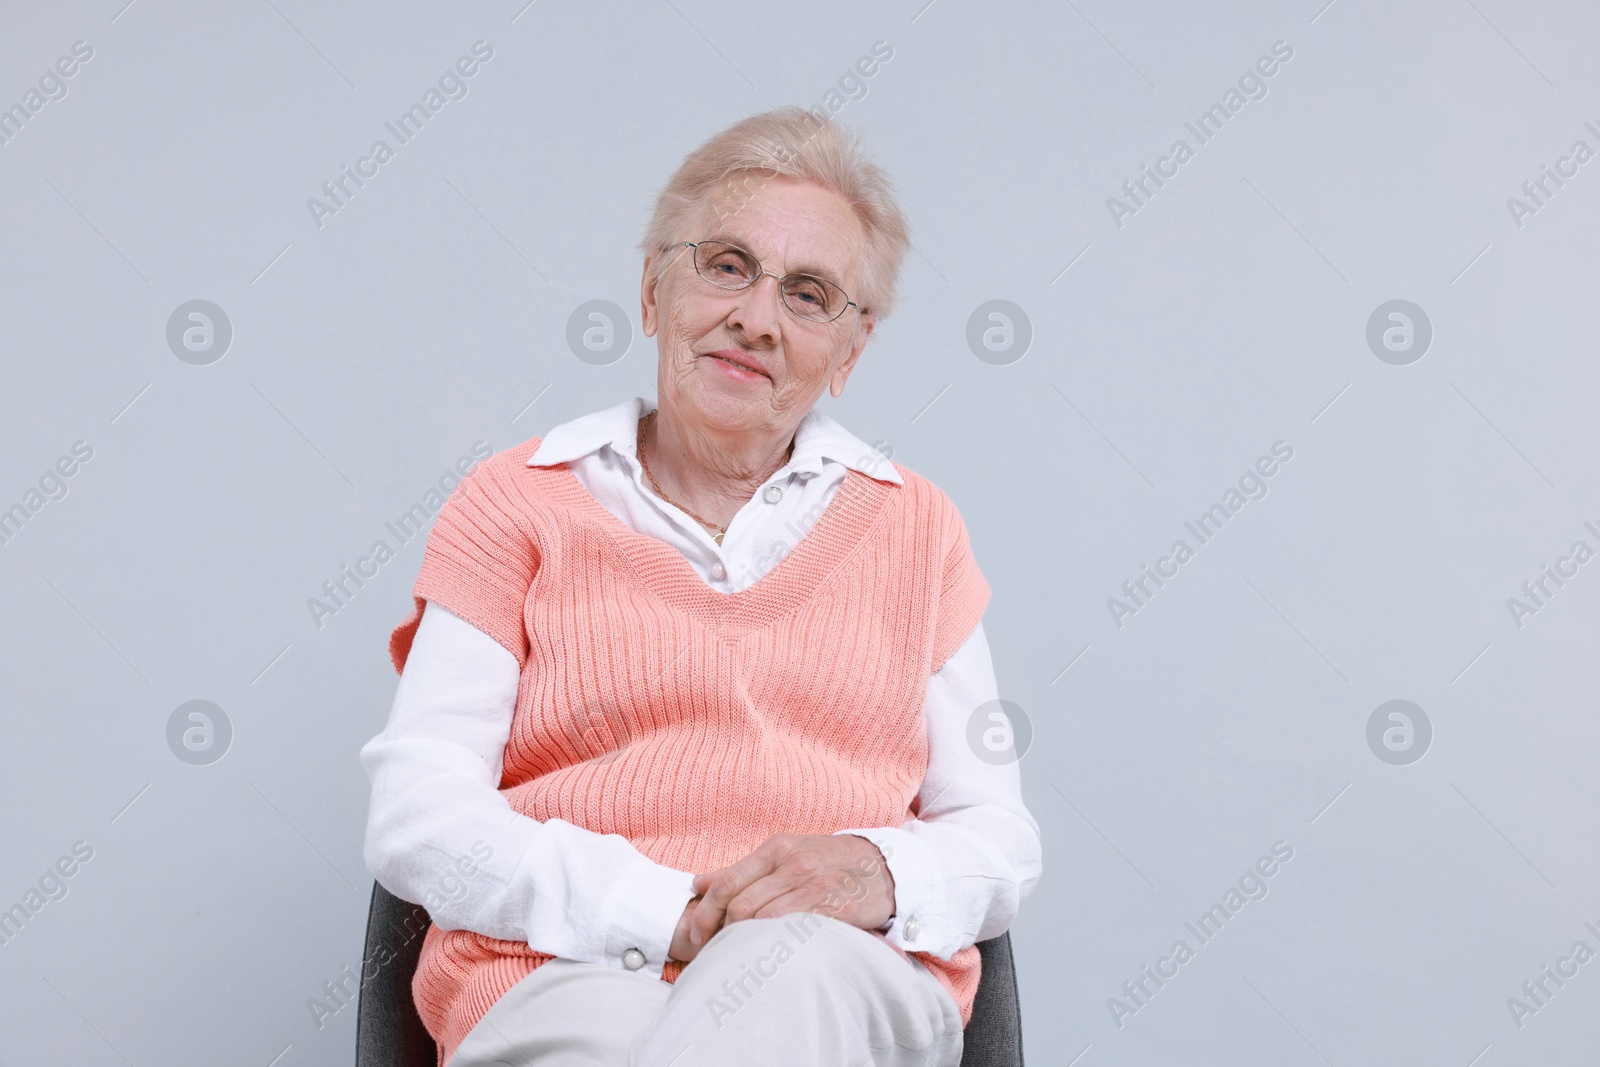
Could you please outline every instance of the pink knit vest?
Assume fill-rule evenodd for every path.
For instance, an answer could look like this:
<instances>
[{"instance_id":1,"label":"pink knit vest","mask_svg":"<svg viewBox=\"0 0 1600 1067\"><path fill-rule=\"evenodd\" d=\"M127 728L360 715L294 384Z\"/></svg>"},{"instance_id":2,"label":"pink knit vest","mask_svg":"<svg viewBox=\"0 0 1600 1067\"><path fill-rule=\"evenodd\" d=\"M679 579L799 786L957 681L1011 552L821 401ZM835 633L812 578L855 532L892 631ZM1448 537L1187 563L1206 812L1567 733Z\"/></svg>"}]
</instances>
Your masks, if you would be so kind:
<instances>
[{"instance_id":1,"label":"pink knit vest","mask_svg":"<svg viewBox=\"0 0 1600 1067\"><path fill-rule=\"evenodd\" d=\"M853 827L895 827L914 817L928 759L923 707L927 682L979 622L990 596L956 507L935 485L896 463L900 487L851 470L821 516L759 582L731 596L711 589L673 546L627 527L594 499L565 466L529 467L538 436L482 462L448 498L426 543L411 616L392 632L389 652L402 671L426 600L433 600L488 633L517 657L522 674L499 787L513 809L539 821L560 818L598 833L623 835L651 861L697 873L730 865L779 832L826 834ZM412 987L419 1014L440 1048L440 1067L496 1000L550 956L521 943L429 926ZM952 994L967 1025L979 979L980 953L971 945L947 959L913 952ZM683 965L669 962L662 979L674 982Z\"/></svg>"}]
</instances>

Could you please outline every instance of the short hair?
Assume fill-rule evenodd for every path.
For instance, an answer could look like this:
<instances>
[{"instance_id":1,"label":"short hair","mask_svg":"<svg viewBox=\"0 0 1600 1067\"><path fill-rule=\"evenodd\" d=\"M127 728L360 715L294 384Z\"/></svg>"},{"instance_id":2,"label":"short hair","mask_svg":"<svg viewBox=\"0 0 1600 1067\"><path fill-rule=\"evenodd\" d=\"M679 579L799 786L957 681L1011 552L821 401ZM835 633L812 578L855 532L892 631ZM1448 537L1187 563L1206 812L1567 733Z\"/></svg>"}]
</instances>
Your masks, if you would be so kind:
<instances>
[{"instance_id":1,"label":"short hair","mask_svg":"<svg viewBox=\"0 0 1600 1067\"><path fill-rule=\"evenodd\" d=\"M644 253L666 253L688 236L687 229L698 223L715 195L734 192L778 175L819 184L845 198L861 225L863 236L857 272L860 297L850 294L879 320L888 316L897 303L897 278L910 243L908 224L886 172L866 155L858 132L838 126L821 107L814 113L797 106L787 106L746 118L716 134L687 156L659 193L648 229L639 246ZM656 269L663 272L672 258L659 255Z\"/></svg>"}]
</instances>

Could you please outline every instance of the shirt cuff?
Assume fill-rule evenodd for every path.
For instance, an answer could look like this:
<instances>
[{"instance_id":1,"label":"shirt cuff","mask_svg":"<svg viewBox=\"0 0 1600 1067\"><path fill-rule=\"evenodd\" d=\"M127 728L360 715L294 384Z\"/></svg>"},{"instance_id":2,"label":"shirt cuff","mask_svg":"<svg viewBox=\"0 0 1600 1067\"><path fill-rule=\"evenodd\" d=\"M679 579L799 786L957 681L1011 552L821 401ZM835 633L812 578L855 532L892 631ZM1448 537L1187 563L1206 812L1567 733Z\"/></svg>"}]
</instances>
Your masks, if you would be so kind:
<instances>
[{"instance_id":1,"label":"shirt cuff","mask_svg":"<svg viewBox=\"0 0 1600 1067\"><path fill-rule=\"evenodd\" d=\"M624 878L619 879L607 896L600 913L604 940L604 956L599 962L618 969L628 970L660 979L677 925L687 902L694 897L693 873L653 864L631 872Z\"/></svg>"},{"instance_id":2,"label":"shirt cuff","mask_svg":"<svg viewBox=\"0 0 1600 1067\"><path fill-rule=\"evenodd\" d=\"M959 930L952 930L947 879L936 857L926 844L904 829L880 827L841 830L836 833L857 835L873 842L883 855L894 881L895 911L887 925L880 928L888 942L908 952L921 950L948 960L961 946Z\"/></svg>"}]
</instances>

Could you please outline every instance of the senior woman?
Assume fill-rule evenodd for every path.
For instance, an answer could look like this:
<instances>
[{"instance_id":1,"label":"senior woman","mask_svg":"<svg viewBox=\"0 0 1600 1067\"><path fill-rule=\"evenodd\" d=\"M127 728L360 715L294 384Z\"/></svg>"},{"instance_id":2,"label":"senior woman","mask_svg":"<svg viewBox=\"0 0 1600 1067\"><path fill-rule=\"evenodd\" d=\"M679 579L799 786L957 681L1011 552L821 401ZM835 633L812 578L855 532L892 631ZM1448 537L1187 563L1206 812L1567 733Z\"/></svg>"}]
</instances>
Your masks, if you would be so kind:
<instances>
[{"instance_id":1,"label":"senior woman","mask_svg":"<svg viewBox=\"0 0 1600 1067\"><path fill-rule=\"evenodd\" d=\"M1004 933L1041 873L1038 826L1022 802L1017 766L969 746L968 722L998 693L981 619L990 596L956 507L930 482L868 447L815 406L824 389L839 397L877 322L890 312L908 230L889 183L852 137L796 107L744 119L691 153L660 194L643 246L642 324L658 347L657 403L638 397L572 420L482 462L452 492L427 542L411 615L390 638L399 683L388 726L360 752L373 789L364 859L380 884L431 913L412 992L444 1065L931 1065L956 1066L980 973L975 942Z\"/></svg>"}]
</instances>

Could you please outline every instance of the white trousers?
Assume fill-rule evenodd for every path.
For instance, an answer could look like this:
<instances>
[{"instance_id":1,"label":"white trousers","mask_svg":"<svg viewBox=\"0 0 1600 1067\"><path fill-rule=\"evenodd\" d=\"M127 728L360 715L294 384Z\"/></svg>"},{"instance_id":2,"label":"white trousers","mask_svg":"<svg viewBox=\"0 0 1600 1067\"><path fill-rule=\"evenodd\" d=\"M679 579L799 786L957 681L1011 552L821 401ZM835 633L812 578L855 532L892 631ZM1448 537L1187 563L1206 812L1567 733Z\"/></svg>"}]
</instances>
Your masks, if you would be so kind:
<instances>
[{"instance_id":1,"label":"white trousers","mask_svg":"<svg viewBox=\"0 0 1600 1067\"><path fill-rule=\"evenodd\" d=\"M914 1067L958 1067L963 1047L960 1013L954 999L921 962L904 955L877 937L828 915L797 913L781 918L748 919L724 925L673 983L604 965L556 959L541 965L499 999L464 1039L446 1067Z\"/></svg>"}]
</instances>

